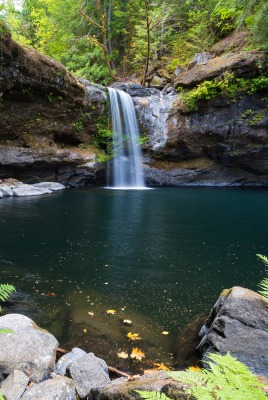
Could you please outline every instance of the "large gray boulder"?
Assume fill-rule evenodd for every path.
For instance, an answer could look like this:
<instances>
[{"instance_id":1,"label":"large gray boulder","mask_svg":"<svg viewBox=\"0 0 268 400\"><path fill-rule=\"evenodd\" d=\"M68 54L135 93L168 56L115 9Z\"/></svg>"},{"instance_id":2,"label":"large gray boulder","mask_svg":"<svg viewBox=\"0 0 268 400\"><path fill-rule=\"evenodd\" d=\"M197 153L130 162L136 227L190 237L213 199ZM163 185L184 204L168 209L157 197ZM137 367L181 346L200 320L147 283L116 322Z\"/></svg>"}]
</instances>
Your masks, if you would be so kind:
<instances>
[{"instance_id":1,"label":"large gray boulder","mask_svg":"<svg viewBox=\"0 0 268 400\"><path fill-rule=\"evenodd\" d=\"M54 379L50 379L38 384L32 386L28 388L28 389L24 394L21 399L24 400L76 400L76 394L75 387L73 382L70 378L64 377L58 377Z\"/></svg>"},{"instance_id":2,"label":"large gray boulder","mask_svg":"<svg viewBox=\"0 0 268 400\"><path fill-rule=\"evenodd\" d=\"M85 354L86 355L71 363L69 370L71 377L75 383L76 389L80 397L83 398L87 396L92 390L102 387L110 383L109 373L107 365L104 360L97 357L92 353Z\"/></svg>"},{"instance_id":3,"label":"large gray boulder","mask_svg":"<svg viewBox=\"0 0 268 400\"><path fill-rule=\"evenodd\" d=\"M0 391L0 392L4 397L5 395L6 400L18 400L22 395L26 389L29 381L29 377L26 374L19 370L14 370L4 381L1 386Z\"/></svg>"},{"instance_id":4,"label":"large gray boulder","mask_svg":"<svg viewBox=\"0 0 268 400\"><path fill-rule=\"evenodd\" d=\"M262 296L250 290L239 287L233 287L232 289L223 291L219 299L215 305L209 317L199 333L202 338L199 348L203 354L203 360L205 363L208 353L216 353L224 355L228 352L233 356L248 366L254 374L268 376L268 300Z\"/></svg>"},{"instance_id":5,"label":"large gray boulder","mask_svg":"<svg viewBox=\"0 0 268 400\"><path fill-rule=\"evenodd\" d=\"M1 333L0 338L0 373L9 374L15 369L25 372L33 382L40 382L48 377L53 369L55 364L56 348L57 350L58 344L56 338L45 330L39 327L29 318L23 315L17 314L10 314L0 317L0 329L8 328L14 332L12 333Z\"/></svg>"}]
</instances>

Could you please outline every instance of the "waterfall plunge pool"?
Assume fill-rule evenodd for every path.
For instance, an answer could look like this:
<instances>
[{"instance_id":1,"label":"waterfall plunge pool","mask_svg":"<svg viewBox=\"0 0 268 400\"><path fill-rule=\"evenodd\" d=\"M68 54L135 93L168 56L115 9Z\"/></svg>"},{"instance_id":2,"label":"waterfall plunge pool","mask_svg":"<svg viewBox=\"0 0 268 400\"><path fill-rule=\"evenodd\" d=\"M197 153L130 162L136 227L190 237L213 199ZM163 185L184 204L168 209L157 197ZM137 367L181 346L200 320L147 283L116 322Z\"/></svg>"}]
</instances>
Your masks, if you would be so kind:
<instances>
[{"instance_id":1,"label":"waterfall plunge pool","mask_svg":"<svg viewBox=\"0 0 268 400\"><path fill-rule=\"evenodd\" d=\"M48 329L58 338L61 347L69 348L79 346L105 359L109 364L128 371L137 371L141 368L151 368L155 362L173 365L172 352L178 336L189 322L202 313L209 311L216 301L222 289L240 285L255 290L265 273L263 265L256 257L256 253L268 254L268 191L256 189L205 188L162 188L151 190L134 190L76 189L37 198L7 198L0 201L1 244L0 249L1 282L14 284L19 292L13 297L14 303L7 311L22 313L32 318L41 326ZM129 353L137 346L146 356L142 361L118 358L117 353ZM139 333L142 340L132 342L125 336L129 333ZM130 327L122 323L126 319L134 322ZM115 314L106 312L115 309Z\"/></svg>"}]
</instances>

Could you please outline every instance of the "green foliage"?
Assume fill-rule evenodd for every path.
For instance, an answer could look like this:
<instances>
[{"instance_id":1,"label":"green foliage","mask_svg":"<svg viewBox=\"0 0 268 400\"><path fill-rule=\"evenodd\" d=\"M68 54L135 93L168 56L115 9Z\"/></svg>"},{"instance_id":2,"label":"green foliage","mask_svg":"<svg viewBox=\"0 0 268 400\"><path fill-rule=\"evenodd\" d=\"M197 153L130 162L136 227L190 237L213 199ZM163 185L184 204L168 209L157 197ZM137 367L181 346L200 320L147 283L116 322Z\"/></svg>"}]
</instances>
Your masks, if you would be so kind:
<instances>
[{"instance_id":1,"label":"green foliage","mask_svg":"<svg viewBox=\"0 0 268 400\"><path fill-rule=\"evenodd\" d=\"M142 399L151 400L170 400L169 396L168 398L164 393L157 392L153 392L136 390L136 392L140 395Z\"/></svg>"},{"instance_id":2,"label":"green foliage","mask_svg":"<svg viewBox=\"0 0 268 400\"><path fill-rule=\"evenodd\" d=\"M268 299L268 277L266 278L265 278L259 283L259 287L262 289L258 292ZM263 262L267 268L268 268L268 258L266 256L259 254L257 254L257 258L258 256ZM266 271L267 277L268 275L268 269Z\"/></svg>"},{"instance_id":3,"label":"green foliage","mask_svg":"<svg viewBox=\"0 0 268 400\"><path fill-rule=\"evenodd\" d=\"M267 399L265 394L261 389L264 385L260 383L252 372L243 364L228 353L224 356L217 354L210 354L207 358L207 363L210 369L209 370L203 369L199 372L190 370L179 372L170 372L171 377L185 383L194 385L186 391L199 400L230 400L234 399L239 400L250 400L254 399L263 400Z\"/></svg>"},{"instance_id":4,"label":"green foliage","mask_svg":"<svg viewBox=\"0 0 268 400\"><path fill-rule=\"evenodd\" d=\"M15 287L13 285L7 284L0 284L0 301L5 301L9 298L10 294L16 291ZM0 313L2 310L1 305L0 307Z\"/></svg>"},{"instance_id":5,"label":"green foliage","mask_svg":"<svg viewBox=\"0 0 268 400\"><path fill-rule=\"evenodd\" d=\"M210 369L202 369L201 372L190 370L175 372L169 372L169 375L174 379L192 386L185 392L199 400L254 400L252 399L265 400L267 398L263 390L264 386L246 366L227 353L225 356L218 354L210 354L207 358L207 363ZM169 398L157 392L147 392L137 391L143 399L156 400L165 400Z\"/></svg>"},{"instance_id":6,"label":"green foliage","mask_svg":"<svg viewBox=\"0 0 268 400\"><path fill-rule=\"evenodd\" d=\"M177 88L177 92L182 91L182 98L186 105L190 110L198 110L198 101L203 100L209 100L214 98L217 96L223 96L229 99L233 99L236 94L241 93L245 93L252 94L256 92L268 89L268 78L263 76L256 78L249 79L241 78L235 78L233 74L226 72L221 79L217 78L210 81L205 81L198 85L195 89L185 92L180 89L182 88ZM257 117L259 121L260 117L261 116ZM256 120L254 124L258 121Z\"/></svg>"}]
</instances>

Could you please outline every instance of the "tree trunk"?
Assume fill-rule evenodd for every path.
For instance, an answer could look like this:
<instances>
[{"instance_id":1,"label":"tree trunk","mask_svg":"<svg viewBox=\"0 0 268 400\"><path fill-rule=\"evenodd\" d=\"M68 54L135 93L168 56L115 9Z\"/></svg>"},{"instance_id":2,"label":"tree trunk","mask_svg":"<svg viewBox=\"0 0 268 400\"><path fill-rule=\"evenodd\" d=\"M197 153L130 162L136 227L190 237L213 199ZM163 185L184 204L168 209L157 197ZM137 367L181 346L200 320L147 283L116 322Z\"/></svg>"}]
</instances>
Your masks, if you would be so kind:
<instances>
[{"instance_id":1,"label":"tree trunk","mask_svg":"<svg viewBox=\"0 0 268 400\"><path fill-rule=\"evenodd\" d=\"M146 0L144 0L146 17L146 23L147 41L147 50L145 67L142 81L142 85L145 86L148 69L149 65L150 53L150 44L151 46L150 39L150 23L149 18L148 1Z\"/></svg>"}]
</instances>

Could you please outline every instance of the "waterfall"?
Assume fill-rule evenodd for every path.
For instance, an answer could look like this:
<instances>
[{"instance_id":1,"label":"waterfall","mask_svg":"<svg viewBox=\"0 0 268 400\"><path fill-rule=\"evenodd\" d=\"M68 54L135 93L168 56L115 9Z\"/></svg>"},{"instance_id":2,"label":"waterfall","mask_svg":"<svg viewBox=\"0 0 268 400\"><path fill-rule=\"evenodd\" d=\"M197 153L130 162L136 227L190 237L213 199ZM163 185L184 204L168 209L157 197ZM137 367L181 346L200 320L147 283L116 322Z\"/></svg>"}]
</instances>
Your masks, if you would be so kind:
<instances>
[{"instance_id":1,"label":"waterfall","mask_svg":"<svg viewBox=\"0 0 268 400\"><path fill-rule=\"evenodd\" d=\"M112 164L112 187L114 188L137 189L145 187L143 174L141 149L139 141L139 130L134 105L131 97L124 91L108 88L109 92L112 121L113 139L113 150L114 156Z\"/></svg>"}]
</instances>

